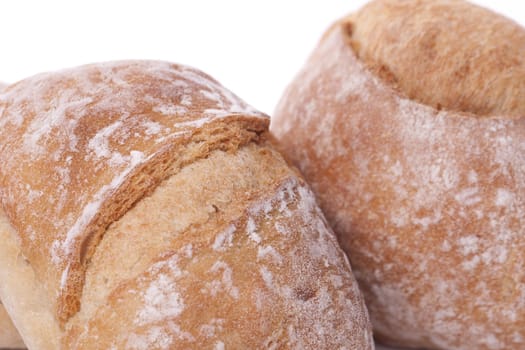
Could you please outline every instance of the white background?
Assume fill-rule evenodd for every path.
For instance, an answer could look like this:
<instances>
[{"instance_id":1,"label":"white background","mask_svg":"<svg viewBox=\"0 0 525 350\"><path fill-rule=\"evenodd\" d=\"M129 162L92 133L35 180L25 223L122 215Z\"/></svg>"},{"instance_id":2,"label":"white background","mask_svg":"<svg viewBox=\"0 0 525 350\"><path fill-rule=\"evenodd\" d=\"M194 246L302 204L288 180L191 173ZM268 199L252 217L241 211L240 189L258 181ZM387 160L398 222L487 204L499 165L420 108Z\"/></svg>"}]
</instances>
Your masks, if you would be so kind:
<instances>
[{"instance_id":1,"label":"white background","mask_svg":"<svg viewBox=\"0 0 525 350\"><path fill-rule=\"evenodd\" d=\"M213 76L231 90L258 109L271 114L283 90L304 62L325 29L336 19L366 3L362 0L325 0L309 1L281 0L239 1L229 0L143 1L23 1L0 1L0 81L13 82L43 71L55 70L87 63L120 59L158 59L187 64L198 68ZM504 1L478 0L477 3L497 11L525 25L525 12L521 1Z\"/></svg>"}]
</instances>

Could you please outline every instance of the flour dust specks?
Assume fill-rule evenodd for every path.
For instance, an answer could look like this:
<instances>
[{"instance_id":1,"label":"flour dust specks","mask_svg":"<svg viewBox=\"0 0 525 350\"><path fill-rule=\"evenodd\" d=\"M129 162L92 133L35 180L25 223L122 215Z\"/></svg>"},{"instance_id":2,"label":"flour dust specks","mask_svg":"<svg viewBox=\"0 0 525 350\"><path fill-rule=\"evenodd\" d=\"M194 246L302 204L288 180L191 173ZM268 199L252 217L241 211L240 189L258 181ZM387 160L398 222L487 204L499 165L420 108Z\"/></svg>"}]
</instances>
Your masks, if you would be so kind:
<instances>
[{"instance_id":1,"label":"flour dust specks","mask_svg":"<svg viewBox=\"0 0 525 350\"><path fill-rule=\"evenodd\" d=\"M177 280L185 274L178 266L179 257L175 255L167 260L158 263L152 266L149 270L153 278L147 282L145 290L141 292L143 306L137 313L134 322L138 325L142 325L153 324L172 319L176 319L185 309L185 304L177 283Z\"/></svg>"},{"instance_id":2,"label":"flour dust specks","mask_svg":"<svg viewBox=\"0 0 525 350\"><path fill-rule=\"evenodd\" d=\"M71 273L81 276L86 265L70 263L80 259L83 244L93 233L100 234L114 213L101 211L124 211L125 201L116 203L115 199L130 185L141 178L138 172L166 155L167 150L189 143L193 135L208 124L230 117L241 118L262 126L267 124L268 116L258 112L206 74L192 68L160 61L119 61L88 65L35 76L10 86L0 93L0 137L3 141L0 152L0 177L5 180L7 194L1 202L26 239L23 248L25 256L41 259L37 264L40 273L51 276L46 282L51 289L61 287L60 298L72 291L79 291L81 278L70 279ZM30 212L21 207L24 202L15 198L30 198L32 206L46 209ZM141 194L136 194L138 199L151 188L136 186ZM32 167L39 165L39 176L29 176L33 171Z\"/></svg>"}]
</instances>

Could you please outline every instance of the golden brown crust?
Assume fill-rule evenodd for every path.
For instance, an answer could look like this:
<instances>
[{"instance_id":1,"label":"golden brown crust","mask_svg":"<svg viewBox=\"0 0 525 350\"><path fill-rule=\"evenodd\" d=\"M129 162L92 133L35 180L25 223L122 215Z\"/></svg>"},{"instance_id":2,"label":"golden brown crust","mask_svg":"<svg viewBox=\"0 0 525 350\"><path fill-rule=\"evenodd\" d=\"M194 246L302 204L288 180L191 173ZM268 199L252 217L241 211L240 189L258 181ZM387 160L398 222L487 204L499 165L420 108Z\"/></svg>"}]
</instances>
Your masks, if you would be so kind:
<instances>
[{"instance_id":1,"label":"golden brown crust","mask_svg":"<svg viewBox=\"0 0 525 350\"><path fill-rule=\"evenodd\" d=\"M342 21L350 30L349 39L358 57L370 67L397 87L409 98L439 109L468 112L479 117L494 115L517 117L525 115L525 32L521 26L504 17L496 15L488 10L460 0L418 0L414 1L380 0L371 2L359 11Z\"/></svg>"},{"instance_id":2,"label":"golden brown crust","mask_svg":"<svg viewBox=\"0 0 525 350\"><path fill-rule=\"evenodd\" d=\"M408 98L377 77L354 53L348 42L348 33L343 21L332 27L284 95L272 120L272 129L290 158L298 165L318 196L321 206L349 256L357 279L364 292L377 338L393 345L439 349L511 349L524 347L525 342L525 278L525 256L521 253L525 248L525 179L522 175L525 164L525 118L506 115L481 118L475 115L431 108Z\"/></svg>"},{"instance_id":3,"label":"golden brown crust","mask_svg":"<svg viewBox=\"0 0 525 350\"><path fill-rule=\"evenodd\" d=\"M0 297L7 302L26 342L41 350L117 348L143 349L244 347L327 349L338 348L373 349L373 343L367 311L347 261L316 204L313 195L296 170L290 168L271 143L267 131L268 117L252 110L217 83L195 70L159 62L123 62L86 67L38 77L19 83L0 96L2 115L0 124L18 134L0 145L3 151L24 153L24 141L37 149L36 155L1 154L8 166L0 171L4 205L12 225L0 214L0 237L8 243L0 246L0 275ZM34 224L46 213L49 232L39 232ZM38 179L51 179L47 185L28 175L30 159ZM58 208L63 197L63 209L42 208L44 202L53 202ZM34 318L23 312L25 306L35 304ZM85 223L83 230L71 231L77 222ZM73 285L56 300L55 296L67 285ZM29 259L27 263L19 263L20 252ZM30 290L20 291L20 285L30 285ZM87 89L85 78L95 85ZM19 115L32 110L26 118ZM33 228L35 237L28 235Z\"/></svg>"},{"instance_id":4,"label":"golden brown crust","mask_svg":"<svg viewBox=\"0 0 525 350\"><path fill-rule=\"evenodd\" d=\"M172 163L184 145L192 140L203 143L194 158L204 157L212 148L245 143L256 133L264 130L268 122L267 118L252 109L209 77L193 69L165 63L135 61L86 66L69 71L40 75L10 86L4 93L0 101L0 137L3 141L0 147L0 178L3 189L2 202L8 216L20 235L24 253L44 280L51 296L59 291L56 307L59 319L64 322L78 310L86 263L92 254L106 227L124 213L134 203L166 177ZM252 131L251 137L245 131Z\"/></svg>"},{"instance_id":5,"label":"golden brown crust","mask_svg":"<svg viewBox=\"0 0 525 350\"><path fill-rule=\"evenodd\" d=\"M108 231L100 248L110 254L110 247L126 241L129 245L118 259L124 266L104 283L105 296L95 309L78 315L66 339L65 348L89 349L96 345L106 348L128 348L131 344L138 349L168 348L176 343L178 348L205 348L222 345L226 348L287 348L328 349L346 346L351 349L364 349L372 347L363 305L354 302L360 298L357 286L346 283L348 277L343 264L344 258L316 206L314 198L307 187L270 147L250 145L232 155L216 151L207 159L195 162L171 178L150 196L139 203ZM117 269L108 267L109 260L92 265L94 278ZM151 210L156 210L163 207L163 220L153 223L146 214ZM142 249L146 257L123 262L130 252ZM149 243L135 241L134 236L141 237L140 229L152 233ZM178 198L186 204L185 208L170 207L171 198ZM205 182L209 188L202 194L195 190ZM92 303L94 299L87 297L82 302L83 306ZM214 181L213 169L224 176ZM260 171L260 166L273 168L274 172ZM95 279L85 287L94 290ZM223 200L218 202L216 193L221 193ZM355 317L345 317L344 309ZM183 224L188 216L192 225ZM321 332L309 334L314 328ZM170 231L169 238L161 233ZM104 258L97 253L94 259Z\"/></svg>"}]
</instances>

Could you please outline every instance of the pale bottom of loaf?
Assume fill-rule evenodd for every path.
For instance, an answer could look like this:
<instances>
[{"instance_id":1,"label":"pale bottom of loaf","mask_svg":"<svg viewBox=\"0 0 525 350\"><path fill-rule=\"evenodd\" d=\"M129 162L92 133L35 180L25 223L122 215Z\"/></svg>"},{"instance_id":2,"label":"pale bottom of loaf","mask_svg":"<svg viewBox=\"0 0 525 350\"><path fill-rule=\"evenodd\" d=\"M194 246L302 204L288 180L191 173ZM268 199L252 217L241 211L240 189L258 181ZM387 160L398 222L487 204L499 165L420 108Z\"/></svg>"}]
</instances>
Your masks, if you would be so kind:
<instances>
[{"instance_id":1,"label":"pale bottom of loaf","mask_svg":"<svg viewBox=\"0 0 525 350\"><path fill-rule=\"evenodd\" d=\"M0 303L0 349L20 349L25 347L23 343L9 316L2 305Z\"/></svg>"},{"instance_id":2,"label":"pale bottom of loaf","mask_svg":"<svg viewBox=\"0 0 525 350\"><path fill-rule=\"evenodd\" d=\"M3 210L0 210L0 256L0 280L4 283L0 284L0 297L5 307L9 311L14 323L30 349L58 349L59 330L48 304L42 301L49 299L38 283L32 268L25 260L21 253L15 230L10 224Z\"/></svg>"},{"instance_id":3,"label":"pale bottom of loaf","mask_svg":"<svg viewBox=\"0 0 525 350\"><path fill-rule=\"evenodd\" d=\"M24 348L24 345L19 336L9 316L2 305L0 303L0 349L15 349ZM7 85L1 82L0 83L0 89L2 89Z\"/></svg>"}]
</instances>

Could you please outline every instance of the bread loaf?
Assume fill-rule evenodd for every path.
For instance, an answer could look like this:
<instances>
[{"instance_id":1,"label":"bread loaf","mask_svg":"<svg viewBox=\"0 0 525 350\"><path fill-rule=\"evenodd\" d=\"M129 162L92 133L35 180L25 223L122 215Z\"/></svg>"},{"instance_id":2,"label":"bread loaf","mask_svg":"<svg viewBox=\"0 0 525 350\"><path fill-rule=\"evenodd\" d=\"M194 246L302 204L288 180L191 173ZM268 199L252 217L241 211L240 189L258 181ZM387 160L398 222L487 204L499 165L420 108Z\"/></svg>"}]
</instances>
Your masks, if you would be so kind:
<instances>
[{"instance_id":1,"label":"bread loaf","mask_svg":"<svg viewBox=\"0 0 525 350\"><path fill-rule=\"evenodd\" d=\"M282 148L303 172L320 200L320 204L349 257L368 306L376 337L384 343L406 347L436 349L525 349L525 125L525 30L513 22L487 10L462 1L417 1L381 0L372 2L358 12L334 24L324 36L305 66L287 89L277 108L271 129L282 144Z\"/></svg>"},{"instance_id":2,"label":"bread loaf","mask_svg":"<svg viewBox=\"0 0 525 350\"><path fill-rule=\"evenodd\" d=\"M151 61L127 61L91 65L36 76L10 86L0 97L0 179L3 210L0 221L0 269L0 295L29 349L247 349L252 348L373 349L372 339L367 312L348 263L305 181L280 156L267 132L268 117L254 110L210 77L194 69L173 64Z\"/></svg>"},{"instance_id":3,"label":"bread loaf","mask_svg":"<svg viewBox=\"0 0 525 350\"><path fill-rule=\"evenodd\" d=\"M14 349L23 348L24 346L9 316L5 310L2 303L0 301L0 349ZM1 82L0 83L0 91L6 87L7 85Z\"/></svg>"}]
</instances>

